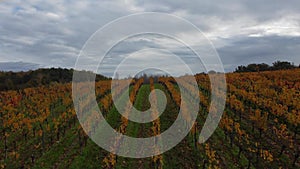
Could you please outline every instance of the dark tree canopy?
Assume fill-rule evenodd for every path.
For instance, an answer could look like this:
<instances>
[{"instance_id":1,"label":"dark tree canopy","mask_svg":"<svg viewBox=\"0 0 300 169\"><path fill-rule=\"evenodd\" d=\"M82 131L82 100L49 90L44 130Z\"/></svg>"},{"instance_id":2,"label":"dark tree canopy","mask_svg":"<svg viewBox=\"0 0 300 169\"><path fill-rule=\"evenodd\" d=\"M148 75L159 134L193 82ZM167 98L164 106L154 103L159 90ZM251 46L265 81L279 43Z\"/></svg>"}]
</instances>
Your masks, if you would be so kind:
<instances>
[{"instance_id":1,"label":"dark tree canopy","mask_svg":"<svg viewBox=\"0 0 300 169\"><path fill-rule=\"evenodd\" d=\"M49 69L40 69L32 71L24 72L0 72L0 90L13 90L22 89L30 87L35 87L43 85L48 85L52 83L66 83L71 82L73 78L73 74L74 70L73 69L51 68ZM89 78L90 77L95 77L95 75L91 72L83 71L79 71L82 75L81 77ZM108 78L101 75L96 75L95 79L96 81L108 79ZM88 80L86 79L78 79L81 80Z\"/></svg>"},{"instance_id":2,"label":"dark tree canopy","mask_svg":"<svg viewBox=\"0 0 300 169\"><path fill-rule=\"evenodd\" d=\"M246 66L241 65L236 68L235 72L253 72L266 71L277 70L292 69L297 68L294 64L286 61L277 61L273 63L272 66L269 65L265 63L257 64L253 63Z\"/></svg>"}]
</instances>

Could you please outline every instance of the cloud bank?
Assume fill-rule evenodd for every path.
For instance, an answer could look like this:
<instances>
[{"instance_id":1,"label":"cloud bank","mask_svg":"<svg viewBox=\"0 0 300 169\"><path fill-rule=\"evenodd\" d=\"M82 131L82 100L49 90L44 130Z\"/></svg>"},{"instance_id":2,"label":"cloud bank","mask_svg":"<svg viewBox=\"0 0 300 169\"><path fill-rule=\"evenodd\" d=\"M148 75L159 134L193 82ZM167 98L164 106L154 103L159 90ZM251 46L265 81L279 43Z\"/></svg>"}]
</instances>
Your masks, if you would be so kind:
<instances>
[{"instance_id":1,"label":"cloud bank","mask_svg":"<svg viewBox=\"0 0 300 169\"><path fill-rule=\"evenodd\" d=\"M112 1L108 0L98 1L94 0L82 1L56 0L47 1L35 0L5 0L0 2L0 62L29 62L50 67L73 67L83 45L94 32L109 22L122 16L139 12L163 12L173 14L188 20L200 29L215 46L225 67L226 71L232 71L238 65L243 64L264 62L270 64L276 60L285 60L300 64L300 1L294 0L287 2L280 0L268 0L263 2L258 0L248 1L244 0L212 1L205 0L201 1L194 0L183 2L169 0L163 1L156 0L150 1L140 0ZM152 47L158 48L165 47L176 47L170 39L151 37L141 37L123 42L117 49L111 51L110 55L115 57L107 57L101 66L110 76L115 64L121 59L139 50ZM193 60L188 52L179 47L176 54L183 58L192 66ZM193 40L193 33L182 30L182 35L190 38L197 44L197 39ZM136 64L141 64L145 61L136 59ZM175 28L180 32L180 28Z\"/></svg>"}]
</instances>

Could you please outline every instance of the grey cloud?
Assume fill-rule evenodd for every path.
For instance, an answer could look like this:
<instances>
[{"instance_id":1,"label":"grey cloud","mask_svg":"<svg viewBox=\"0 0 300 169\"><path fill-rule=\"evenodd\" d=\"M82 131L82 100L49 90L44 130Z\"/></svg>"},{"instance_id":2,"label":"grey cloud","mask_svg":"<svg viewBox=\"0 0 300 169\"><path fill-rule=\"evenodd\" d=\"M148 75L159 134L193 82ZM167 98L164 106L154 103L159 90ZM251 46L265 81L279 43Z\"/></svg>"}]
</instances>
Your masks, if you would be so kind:
<instances>
[{"instance_id":1,"label":"grey cloud","mask_svg":"<svg viewBox=\"0 0 300 169\"><path fill-rule=\"evenodd\" d=\"M296 64L300 64L300 37L294 37L272 36L266 37L261 37L241 38L237 39L229 45L218 49L218 51L222 60L225 65L228 65L227 71L231 71L240 64L259 63L263 62L268 64L272 64L275 60L284 60L293 62Z\"/></svg>"},{"instance_id":2,"label":"grey cloud","mask_svg":"<svg viewBox=\"0 0 300 169\"><path fill-rule=\"evenodd\" d=\"M23 71L34 70L39 68L43 66L38 64L33 63L19 62L0 62L0 71L11 71L18 72Z\"/></svg>"},{"instance_id":3,"label":"grey cloud","mask_svg":"<svg viewBox=\"0 0 300 169\"><path fill-rule=\"evenodd\" d=\"M49 1L23 0L13 0L0 2L0 61L4 62L17 61L24 61L49 66L73 67L81 48L92 34L101 27L113 20L132 13L146 11L166 12L180 16L190 21L202 30L207 37L213 42L225 66L226 70L231 71L237 65L253 62L262 62L271 63L278 59L292 61L299 65L299 58L300 16L300 1L294 0L287 2L280 0L269 0L265 1L255 0L250 1L246 0L211 1L207 0L200 1L196 0L185 2L170 0L162 1L158 0L148 1L140 0L120 1L112 1L108 0L98 1L93 0L87 1L54 0ZM125 57L138 50L145 48L172 48L173 53L181 56L192 68L200 65L195 63L192 52L183 47L177 46L169 39L155 37L128 41L114 48L104 61L102 67L103 71L108 73ZM180 27L169 31L176 31L192 38L193 32L185 32L184 28ZM276 27L286 27L289 29L280 29ZM123 29L128 29L129 25L125 25ZM197 46L201 42L194 40Z\"/></svg>"}]
</instances>

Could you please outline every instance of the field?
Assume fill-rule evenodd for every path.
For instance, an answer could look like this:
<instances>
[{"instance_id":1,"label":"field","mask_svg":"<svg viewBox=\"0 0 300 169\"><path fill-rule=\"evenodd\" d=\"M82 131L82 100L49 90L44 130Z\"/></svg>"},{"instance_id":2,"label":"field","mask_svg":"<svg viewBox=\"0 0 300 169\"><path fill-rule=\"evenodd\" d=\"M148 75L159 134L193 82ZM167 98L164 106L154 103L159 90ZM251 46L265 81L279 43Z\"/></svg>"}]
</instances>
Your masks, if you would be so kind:
<instances>
[{"instance_id":1,"label":"field","mask_svg":"<svg viewBox=\"0 0 300 169\"><path fill-rule=\"evenodd\" d=\"M226 106L221 120L217 129L205 144L198 144L199 134L207 116L210 105L210 82L207 74L201 74L195 75L200 93L189 90L189 83L185 85L187 94L200 98L199 111L197 119L189 134L174 148L160 155L152 157L139 159L129 158L114 155L96 145L83 130L78 122L72 99L72 84L55 84L19 90L2 91L0 97L0 168L127 168L284 168L300 168L300 78L300 69L271 71L249 73L232 73L226 74L227 86L227 93ZM157 79L136 79L132 81L129 89L130 100L138 110L146 110L150 108L148 97L152 90L159 89L165 93L167 100L167 105L165 110L159 118L149 123L141 124L130 121L119 114L113 103L112 96L122 100L126 88L118 90L111 94L111 81L107 80L96 82L96 97L99 107L108 123L119 132L132 137L149 137L160 134L169 128L177 117L181 101L179 88L173 78L161 77ZM154 96L152 101L158 103ZM188 112L185 117L188 121ZM88 124L93 127L97 124Z\"/></svg>"}]
</instances>

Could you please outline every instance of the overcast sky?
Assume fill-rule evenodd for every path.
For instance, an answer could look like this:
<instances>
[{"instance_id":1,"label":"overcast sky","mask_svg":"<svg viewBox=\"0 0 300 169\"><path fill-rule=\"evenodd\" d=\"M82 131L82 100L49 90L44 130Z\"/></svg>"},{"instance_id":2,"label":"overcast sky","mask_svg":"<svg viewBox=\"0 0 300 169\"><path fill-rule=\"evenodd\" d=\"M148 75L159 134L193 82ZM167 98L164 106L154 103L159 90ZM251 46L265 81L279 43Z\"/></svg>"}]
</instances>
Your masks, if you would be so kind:
<instances>
[{"instance_id":1,"label":"overcast sky","mask_svg":"<svg viewBox=\"0 0 300 169\"><path fill-rule=\"evenodd\" d=\"M300 1L296 0L285 1L279 0L221 0L217 1L205 0L176 1L172 0L153 0L149 1L127 0L122 1L104 0L99 1L93 0L88 1L54 0L43 1L35 0L0 0L0 62L26 62L35 67L73 67L81 49L90 36L101 27L113 20L123 16L140 12L163 12L173 14L183 18L197 26L214 45L224 65L225 71L232 71L237 65L264 62L270 64L277 60L285 60L300 64ZM110 53L117 58L121 56L129 56L139 50L159 45L163 38L151 37L135 38L125 41ZM107 74L111 76L111 70L115 61L111 58L101 65ZM177 51L181 58L189 55L184 51ZM193 61L186 59L187 63L192 65ZM140 58L137 62L144 62Z\"/></svg>"}]
</instances>

